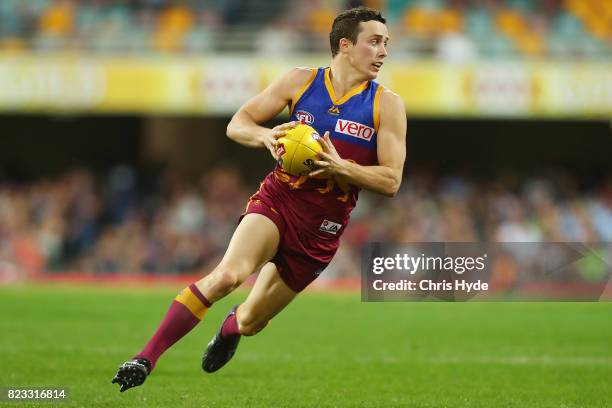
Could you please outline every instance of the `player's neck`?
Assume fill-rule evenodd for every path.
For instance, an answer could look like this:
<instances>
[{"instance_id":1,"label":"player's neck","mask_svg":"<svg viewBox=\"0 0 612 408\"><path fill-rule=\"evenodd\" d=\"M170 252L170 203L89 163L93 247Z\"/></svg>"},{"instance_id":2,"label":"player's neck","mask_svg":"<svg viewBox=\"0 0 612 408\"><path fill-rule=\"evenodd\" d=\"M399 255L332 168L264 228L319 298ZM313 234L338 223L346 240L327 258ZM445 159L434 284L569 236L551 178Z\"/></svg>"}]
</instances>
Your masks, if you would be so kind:
<instances>
[{"instance_id":1,"label":"player's neck","mask_svg":"<svg viewBox=\"0 0 612 408\"><path fill-rule=\"evenodd\" d=\"M337 97L340 98L355 88L359 86L368 80L358 73L351 67L346 64L344 64L338 60L333 60L331 65L330 74L330 79Z\"/></svg>"}]
</instances>

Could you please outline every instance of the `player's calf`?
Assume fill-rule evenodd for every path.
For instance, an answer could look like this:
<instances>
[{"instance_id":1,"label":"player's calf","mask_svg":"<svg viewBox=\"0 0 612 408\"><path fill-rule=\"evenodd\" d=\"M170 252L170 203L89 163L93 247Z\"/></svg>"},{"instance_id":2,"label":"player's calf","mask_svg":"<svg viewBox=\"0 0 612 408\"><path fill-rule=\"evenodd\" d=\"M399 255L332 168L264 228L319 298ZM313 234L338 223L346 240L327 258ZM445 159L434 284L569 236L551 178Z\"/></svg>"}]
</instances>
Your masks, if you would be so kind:
<instances>
[{"instance_id":1,"label":"player's calf","mask_svg":"<svg viewBox=\"0 0 612 408\"><path fill-rule=\"evenodd\" d=\"M268 322L260 319L250 310L240 305L240 309L235 305L224 320L216 335L208 344L203 356L202 363L203 370L210 373L217 371L226 364L234 356L242 335L251 336L256 334L262 330L266 326Z\"/></svg>"},{"instance_id":2,"label":"player's calf","mask_svg":"<svg viewBox=\"0 0 612 408\"><path fill-rule=\"evenodd\" d=\"M247 336L251 336L257 334L267 326L269 320L263 319L256 313L242 304L239 311L236 316L237 323L239 332L243 335Z\"/></svg>"},{"instance_id":3,"label":"player's calf","mask_svg":"<svg viewBox=\"0 0 612 408\"><path fill-rule=\"evenodd\" d=\"M120 384L122 392L128 389L142 384L155 366L158 359L164 352L194 328L204 317L212 303L192 284L185 288L175 297L158 328L142 350L131 360L126 362L120 366L112 382Z\"/></svg>"}]
</instances>

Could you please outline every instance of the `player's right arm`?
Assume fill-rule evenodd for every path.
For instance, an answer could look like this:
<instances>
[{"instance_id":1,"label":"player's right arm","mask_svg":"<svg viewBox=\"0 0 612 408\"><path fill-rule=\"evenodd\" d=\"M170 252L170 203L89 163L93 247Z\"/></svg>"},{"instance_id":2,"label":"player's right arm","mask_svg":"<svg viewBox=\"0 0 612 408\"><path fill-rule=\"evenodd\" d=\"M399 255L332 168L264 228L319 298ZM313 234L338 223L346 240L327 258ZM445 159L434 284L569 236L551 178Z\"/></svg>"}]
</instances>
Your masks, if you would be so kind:
<instances>
[{"instance_id":1,"label":"player's right arm","mask_svg":"<svg viewBox=\"0 0 612 408\"><path fill-rule=\"evenodd\" d=\"M277 139L285 134L285 130L297 124L292 122L279 125L272 129L261 126L260 124L270 120L276 116L287 106L292 102L292 98L304 85L309 80L312 70L303 68L294 68L273 81L266 89L246 102L234 115L227 127L227 137L243 145L250 147L265 147L269 149L273 157L277 159L275 151Z\"/></svg>"}]
</instances>

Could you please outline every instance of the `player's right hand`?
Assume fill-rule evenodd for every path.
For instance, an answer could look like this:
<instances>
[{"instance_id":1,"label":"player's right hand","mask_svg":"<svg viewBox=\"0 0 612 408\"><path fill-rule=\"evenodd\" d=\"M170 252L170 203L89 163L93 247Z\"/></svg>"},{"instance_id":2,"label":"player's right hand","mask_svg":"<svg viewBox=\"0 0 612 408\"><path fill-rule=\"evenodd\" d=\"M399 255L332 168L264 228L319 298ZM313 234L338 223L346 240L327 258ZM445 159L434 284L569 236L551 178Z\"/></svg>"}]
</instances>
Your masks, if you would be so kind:
<instances>
[{"instance_id":1,"label":"player's right hand","mask_svg":"<svg viewBox=\"0 0 612 408\"><path fill-rule=\"evenodd\" d=\"M291 129L298 125L299 122L295 121L279 124L273 128L263 136L263 143L270 152L275 160L277 161L279 158L276 152L276 150L278 143L277 139L285 135L287 130Z\"/></svg>"}]
</instances>

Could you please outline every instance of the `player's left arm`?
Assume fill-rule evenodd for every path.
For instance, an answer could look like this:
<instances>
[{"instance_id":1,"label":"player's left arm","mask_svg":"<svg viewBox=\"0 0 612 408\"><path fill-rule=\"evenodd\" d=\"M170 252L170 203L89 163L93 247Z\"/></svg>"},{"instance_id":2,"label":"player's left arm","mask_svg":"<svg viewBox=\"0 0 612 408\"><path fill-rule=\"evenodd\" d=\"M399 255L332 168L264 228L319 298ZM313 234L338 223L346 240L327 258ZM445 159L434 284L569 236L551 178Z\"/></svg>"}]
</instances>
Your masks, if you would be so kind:
<instances>
[{"instance_id":1,"label":"player's left arm","mask_svg":"<svg viewBox=\"0 0 612 408\"><path fill-rule=\"evenodd\" d=\"M327 132L322 140L323 150L319 155L322 160L314 162L321 167L309 175L326 174L343 178L349 183L362 188L391 197L395 196L401 183L406 151L406 116L405 109L402 99L396 94L386 89L381 95L380 106L380 116L377 145L378 166L363 166L341 158L334 147Z\"/></svg>"}]
</instances>

